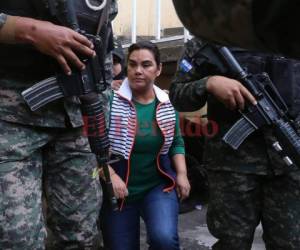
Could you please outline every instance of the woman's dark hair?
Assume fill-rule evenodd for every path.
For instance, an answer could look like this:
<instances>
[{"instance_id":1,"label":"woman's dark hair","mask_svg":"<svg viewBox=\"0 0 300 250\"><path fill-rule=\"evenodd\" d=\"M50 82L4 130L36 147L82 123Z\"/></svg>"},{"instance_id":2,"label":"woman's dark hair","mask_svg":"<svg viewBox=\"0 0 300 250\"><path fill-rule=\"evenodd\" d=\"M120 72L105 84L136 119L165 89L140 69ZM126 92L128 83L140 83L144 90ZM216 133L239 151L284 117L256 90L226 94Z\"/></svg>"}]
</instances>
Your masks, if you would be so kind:
<instances>
[{"instance_id":1,"label":"woman's dark hair","mask_svg":"<svg viewBox=\"0 0 300 250\"><path fill-rule=\"evenodd\" d=\"M128 49L128 54L127 59L128 61L129 57L133 51L138 50L145 49L151 52L153 55L157 65L158 67L160 64L160 53L158 47L153 43L149 41L142 41L135 43L131 45Z\"/></svg>"}]
</instances>

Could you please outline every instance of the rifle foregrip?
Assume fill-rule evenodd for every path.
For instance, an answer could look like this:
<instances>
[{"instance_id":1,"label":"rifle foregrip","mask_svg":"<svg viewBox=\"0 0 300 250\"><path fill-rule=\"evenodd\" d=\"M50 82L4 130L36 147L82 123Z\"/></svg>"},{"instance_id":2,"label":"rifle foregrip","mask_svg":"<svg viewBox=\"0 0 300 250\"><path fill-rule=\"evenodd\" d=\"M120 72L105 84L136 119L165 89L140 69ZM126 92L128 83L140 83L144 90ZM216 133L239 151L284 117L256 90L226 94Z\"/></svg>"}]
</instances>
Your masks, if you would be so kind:
<instances>
[{"instance_id":1,"label":"rifle foregrip","mask_svg":"<svg viewBox=\"0 0 300 250\"><path fill-rule=\"evenodd\" d=\"M84 119L86 132L89 140L91 149L94 154L98 155L108 152L109 146L108 132L106 126L105 116L103 110L101 102L97 94L90 94L79 98L81 99L82 105L82 112ZM107 159L106 163L109 160Z\"/></svg>"},{"instance_id":2,"label":"rifle foregrip","mask_svg":"<svg viewBox=\"0 0 300 250\"><path fill-rule=\"evenodd\" d=\"M239 147L242 143L250 134L256 130L256 126L255 128L248 120L243 117L237 121L224 136L222 140L226 143L230 145L234 150L238 149Z\"/></svg>"},{"instance_id":3,"label":"rifle foregrip","mask_svg":"<svg viewBox=\"0 0 300 250\"><path fill-rule=\"evenodd\" d=\"M80 97L82 104L82 112L84 119L86 131L91 149L91 150L96 156L98 164L103 168L104 176L105 176L106 190L113 210L118 210L118 205L117 200L114 194L113 188L110 176L109 169L107 164L109 160L109 143L108 132L106 126L105 117L99 96L94 92L91 93Z\"/></svg>"}]
</instances>

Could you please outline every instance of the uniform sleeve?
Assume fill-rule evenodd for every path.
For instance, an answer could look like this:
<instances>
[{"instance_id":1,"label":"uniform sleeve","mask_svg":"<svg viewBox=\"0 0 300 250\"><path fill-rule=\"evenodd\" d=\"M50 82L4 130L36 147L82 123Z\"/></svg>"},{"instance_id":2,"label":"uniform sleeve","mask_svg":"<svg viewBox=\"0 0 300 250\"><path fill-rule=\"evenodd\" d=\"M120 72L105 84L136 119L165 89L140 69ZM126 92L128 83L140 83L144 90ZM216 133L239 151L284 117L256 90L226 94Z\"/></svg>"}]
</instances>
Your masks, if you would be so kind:
<instances>
[{"instance_id":1,"label":"uniform sleeve","mask_svg":"<svg viewBox=\"0 0 300 250\"><path fill-rule=\"evenodd\" d=\"M179 115L176 111L176 122L175 129L174 138L173 142L169 151L169 153L171 157L176 154L185 154L185 150L184 141L181 135L180 128L180 122Z\"/></svg>"},{"instance_id":2,"label":"uniform sleeve","mask_svg":"<svg viewBox=\"0 0 300 250\"><path fill-rule=\"evenodd\" d=\"M185 112L190 111L194 111L199 109L205 105L207 99L206 84L207 78L205 74L203 76L203 72L200 73L199 67L196 62L197 53L200 47L200 42L194 40L190 40L185 46L183 54L178 62L177 70L171 84L170 91L170 99L172 103L176 110Z\"/></svg>"}]
</instances>

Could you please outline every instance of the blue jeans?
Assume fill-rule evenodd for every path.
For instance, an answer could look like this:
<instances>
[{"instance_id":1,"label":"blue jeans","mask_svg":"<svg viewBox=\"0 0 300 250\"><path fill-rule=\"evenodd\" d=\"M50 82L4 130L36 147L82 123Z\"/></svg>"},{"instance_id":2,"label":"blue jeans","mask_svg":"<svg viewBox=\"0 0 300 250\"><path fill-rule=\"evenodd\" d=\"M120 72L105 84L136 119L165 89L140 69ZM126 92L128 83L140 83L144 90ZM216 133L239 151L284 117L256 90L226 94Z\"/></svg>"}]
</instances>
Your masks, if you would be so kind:
<instances>
[{"instance_id":1,"label":"blue jeans","mask_svg":"<svg viewBox=\"0 0 300 250\"><path fill-rule=\"evenodd\" d=\"M149 192L142 200L125 205L121 211L112 211L108 206L104 204L101 214L101 224L105 246L110 250L140 250L140 216L144 220L147 231L147 237L150 250L179 250L179 240L177 228L178 224L178 215L179 205L177 195L175 190L168 193L163 192L163 186L160 185Z\"/></svg>"}]
</instances>

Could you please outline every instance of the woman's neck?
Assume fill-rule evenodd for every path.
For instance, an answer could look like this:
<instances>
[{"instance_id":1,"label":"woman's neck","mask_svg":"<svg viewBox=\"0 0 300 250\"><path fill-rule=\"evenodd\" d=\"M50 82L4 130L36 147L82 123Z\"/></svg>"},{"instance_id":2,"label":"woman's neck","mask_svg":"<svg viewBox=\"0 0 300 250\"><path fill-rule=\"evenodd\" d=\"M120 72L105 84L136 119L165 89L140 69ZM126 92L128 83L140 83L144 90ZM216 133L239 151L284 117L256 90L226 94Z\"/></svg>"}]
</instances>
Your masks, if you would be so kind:
<instances>
[{"instance_id":1,"label":"woman's neck","mask_svg":"<svg viewBox=\"0 0 300 250\"><path fill-rule=\"evenodd\" d=\"M151 103L154 100L155 96L154 90L152 87L151 89L144 91L132 91L133 99L134 100L138 102L138 103L145 104Z\"/></svg>"}]
</instances>

